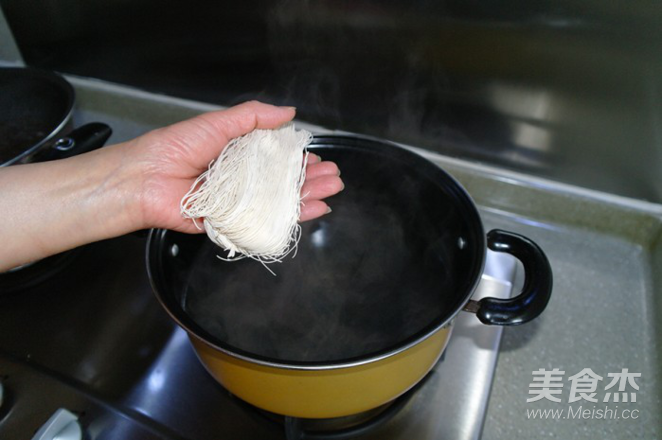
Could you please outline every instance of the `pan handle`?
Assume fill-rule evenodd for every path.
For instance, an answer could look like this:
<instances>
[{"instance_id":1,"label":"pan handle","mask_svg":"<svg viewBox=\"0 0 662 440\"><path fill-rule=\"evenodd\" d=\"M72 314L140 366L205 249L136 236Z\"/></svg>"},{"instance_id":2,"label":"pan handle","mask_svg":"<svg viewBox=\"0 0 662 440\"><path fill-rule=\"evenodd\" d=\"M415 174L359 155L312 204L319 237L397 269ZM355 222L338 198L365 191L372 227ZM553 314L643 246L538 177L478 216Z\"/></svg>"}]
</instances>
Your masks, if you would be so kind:
<instances>
[{"instance_id":1,"label":"pan handle","mask_svg":"<svg viewBox=\"0 0 662 440\"><path fill-rule=\"evenodd\" d=\"M465 305L464 310L475 313L479 320L484 324L506 326L523 324L539 316L546 307L551 295L553 281L552 272L548 259L540 247L529 239L521 235L510 232L494 229L487 234L487 244L490 249L497 252L503 252L513 255L523 264L525 275L524 285L520 294L514 298L504 299L489 297L477 301L471 300Z\"/></svg>"},{"instance_id":2,"label":"pan handle","mask_svg":"<svg viewBox=\"0 0 662 440\"><path fill-rule=\"evenodd\" d=\"M32 161L35 162L40 162L63 159L88 152L102 147L108 139L112 133L112 129L108 125L97 122L92 122L77 128L53 143L51 147L37 154Z\"/></svg>"}]
</instances>

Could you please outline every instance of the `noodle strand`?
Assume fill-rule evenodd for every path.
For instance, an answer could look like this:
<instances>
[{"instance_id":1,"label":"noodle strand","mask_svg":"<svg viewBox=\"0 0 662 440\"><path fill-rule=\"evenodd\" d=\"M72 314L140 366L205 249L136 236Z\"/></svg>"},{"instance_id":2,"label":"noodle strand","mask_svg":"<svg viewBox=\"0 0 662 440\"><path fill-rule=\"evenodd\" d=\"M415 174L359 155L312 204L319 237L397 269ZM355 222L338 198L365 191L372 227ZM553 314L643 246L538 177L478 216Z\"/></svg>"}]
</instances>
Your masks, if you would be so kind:
<instances>
[{"instance_id":1,"label":"noodle strand","mask_svg":"<svg viewBox=\"0 0 662 440\"><path fill-rule=\"evenodd\" d=\"M197 219L203 219L203 226L210 239L228 252L224 260L233 260L249 257L265 263L278 262L295 249L300 238L301 228L298 223L301 207L301 189L304 182L308 154L306 149L312 139L312 134L304 130L296 130L293 124L289 123L277 129L270 130L258 129L229 142L216 161L211 162L207 170L198 177L180 203L180 210L183 217L192 219L199 229Z\"/></svg>"}]
</instances>

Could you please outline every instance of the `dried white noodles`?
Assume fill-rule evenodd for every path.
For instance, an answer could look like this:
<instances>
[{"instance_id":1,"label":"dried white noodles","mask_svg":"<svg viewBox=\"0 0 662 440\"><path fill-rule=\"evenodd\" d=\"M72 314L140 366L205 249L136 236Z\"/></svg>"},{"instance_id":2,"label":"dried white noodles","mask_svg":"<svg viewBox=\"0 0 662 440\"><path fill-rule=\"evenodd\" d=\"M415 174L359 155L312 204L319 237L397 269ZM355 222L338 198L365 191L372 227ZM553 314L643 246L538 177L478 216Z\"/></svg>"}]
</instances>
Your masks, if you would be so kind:
<instances>
[{"instance_id":1,"label":"dried white noodles","mask_svg":"<svg viewBox=\"0 0 662 440\"><path fill-rule=\"evenodd\" d=\"M220 155L196 181L181 201L181 213L183 217L193 219L199 228L196 219L203 218L204 229L211 240L228 252L226 259L231 260L249 257L267 263L279 261L296 247L301 231L298 221L300 213L301 194L308 154L306 148L312 140L312 134L304 130L296 130L293 124L289 123L277 129L257 129L243 136L231 140Z\"/></svg>"}]
</instances>

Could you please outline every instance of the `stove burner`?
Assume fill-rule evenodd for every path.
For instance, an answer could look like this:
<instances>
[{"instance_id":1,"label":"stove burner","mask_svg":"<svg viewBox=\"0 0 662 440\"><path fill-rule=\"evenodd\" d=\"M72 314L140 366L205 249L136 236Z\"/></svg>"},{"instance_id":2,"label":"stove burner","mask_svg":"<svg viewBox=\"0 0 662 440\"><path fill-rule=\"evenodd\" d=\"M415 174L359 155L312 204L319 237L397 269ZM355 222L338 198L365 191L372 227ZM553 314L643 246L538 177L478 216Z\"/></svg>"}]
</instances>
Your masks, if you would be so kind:
<instances>
[{"instance_id":1,"label":"stove burner","mask_svg":"<svg viewBox=\"0 0 662 440\"><path fill-rule=\"evenodd\" d=\"M284 431L286 440L338 440L353 439L367 434L384 425L391 420L404 408L414 395L429 379L436 372L432 371L408 391L396 399L377 408L361 413L344 417L325 419L308 419L278 415L258 408L237 398L234 399L252 415L259 420L267 423L276 429Z\"/></svg>"}]
</instances>

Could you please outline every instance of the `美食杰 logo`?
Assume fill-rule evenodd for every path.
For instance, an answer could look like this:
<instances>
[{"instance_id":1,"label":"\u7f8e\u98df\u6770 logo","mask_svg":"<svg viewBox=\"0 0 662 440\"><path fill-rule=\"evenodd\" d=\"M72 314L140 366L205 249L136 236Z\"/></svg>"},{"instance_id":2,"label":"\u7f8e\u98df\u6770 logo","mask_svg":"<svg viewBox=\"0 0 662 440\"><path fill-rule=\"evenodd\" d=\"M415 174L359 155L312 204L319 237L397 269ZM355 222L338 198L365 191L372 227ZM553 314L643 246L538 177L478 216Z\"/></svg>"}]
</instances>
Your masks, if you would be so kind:
<instances>
[{"instance_id":1,"label":"\u7f8e\u98df\u6770 logo","mask_svg":"<svg viewBox=\"0 0 662 440\"><path fill-rule=\"evenodd\" d=\"M578 407L570 406L566 409L544 409L527 410L527 418L582 419L638 419L639 410L630 406L637 402L637 393L639 386L636 380L641 377L641 373L631 373L627 368L623 368L620 372L608 373L604 376L597 374L590 368L585 368L564 380L566 372L557 368L551 370L541 369L532 372L533 379L529 386L529 397L525 401L529 403L544 400L560 403L564 401L563 396L564 387L567 383L569 389L566 402L570 404L579 402L583 405ZM584 407L583 402L597 404L590 407ZM598 397L598 392L604 392L604 397ZM623 408L624 404L628 406Z\"/></svg>"}]
</instances>

